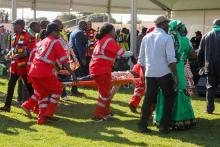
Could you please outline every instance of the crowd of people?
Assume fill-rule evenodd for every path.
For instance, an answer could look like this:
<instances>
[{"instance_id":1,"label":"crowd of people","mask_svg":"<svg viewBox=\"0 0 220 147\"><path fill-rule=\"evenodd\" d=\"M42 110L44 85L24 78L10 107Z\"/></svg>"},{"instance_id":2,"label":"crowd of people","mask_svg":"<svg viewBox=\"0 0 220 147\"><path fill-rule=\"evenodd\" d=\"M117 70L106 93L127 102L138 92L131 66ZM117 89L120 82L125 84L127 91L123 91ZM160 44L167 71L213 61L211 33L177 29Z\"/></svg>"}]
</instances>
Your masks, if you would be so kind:
<instances>
[{"instance_id":1,"label":"crowd of people","mask_svg":"<svg viewBox=\"0 0 220 147\"><path fill-rule=\"evenodd\" d=\"M0 10L0 22L3 23L8 23L9 19L9 13L4 10Z\"/></svg>"},{"instance_id":2,"label":"crowd of people","mask_svg":"<svg viewBox=\"0 0 220 147\"><path fill-rule=\"evenodd\" d=\"M195 117L191 103L192 90L198 81L198 74L199 70L208 75L207 96L207 113L212 114L215 108L214 105L215 89L220 80L219 65L219 44L220 20L218 19L213 22L213 30L211 31L202 38L201 32L197 31L195 36L190 40L187 36L187 30L185 24L179 20L170 20L164 16L159 16L155 21L155 27L142 29L141 33L137 32L137 50L130 52L130 39L129 30L125 28L116 31L112 24L106 23L97 31L92 28L92 22L80 21L78 27L69 34L65 31L62 21L57 19L52 22L47 21L37 22L33 21L26 27L24 20L20 19L12 21L14 33L10 38L10 34L4 30L4 26L0 26L1 51L1 55L6 61L10 63L10 75L6 97L4 106L0 108L1 111L10 112L12 100L16 83L19 79L21 83L18 89L22 91L26 88L29 97L20 96L21 107L30 119L33 112L38 115L37 124L44 124L50 121L56 121L55 113L61 96L64 100L68 100L65 84L63 83L73 82L71 89L72 95L78 96L83 94L78 91L76 84L79 78L88 77L95 81L99 93L95 111L92 118L94 122L101 122L113 117L110 107L112 98L119 88L111 85L112 77L112 71L124 71L129 70L132 75L140 80L135 81L134 93L128 105L128 106L133 113L137 113L137 109L143 95L145 97L142 105L140 121L138 123L138 130L143 133L147 133L151 131L148 127L148 119L153 116L154 123L159 127L159 131L163 133L169 133L171 129L183 130L193 128L196 124ZM130 62L135 65L131 71L130 69Z\"/></svg>"}]
</instances>

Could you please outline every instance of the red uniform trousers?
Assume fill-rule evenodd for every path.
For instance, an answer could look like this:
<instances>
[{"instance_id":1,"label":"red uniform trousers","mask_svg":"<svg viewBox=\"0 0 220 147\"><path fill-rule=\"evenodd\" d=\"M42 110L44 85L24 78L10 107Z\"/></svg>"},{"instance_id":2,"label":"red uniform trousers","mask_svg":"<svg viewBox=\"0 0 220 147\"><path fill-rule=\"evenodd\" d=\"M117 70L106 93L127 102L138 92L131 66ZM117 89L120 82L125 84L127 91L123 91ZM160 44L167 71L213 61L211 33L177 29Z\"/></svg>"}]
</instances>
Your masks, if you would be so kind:
<instances>
[{"instance_id":1,"label":"red uniform trousers","mask_svg":"<svg viewBox=\"0 0 220 147\"><path fill-rule=\"evenodd\" d=\"M135 83L135 87L133 97L131 99L129 104L133 105L136 109L138 107L142 97L144 96L145 90L145 85L142 83L143 84Z\"/></svg>"},{"instance_id":2,"label":"red uniform trousers","mask_svg":"<svg viewBox=\"0 0 220 147\"><path fill-rule=\"evenodd\" d=\"M110 96L111 86L112 88L111 83L111 73L107 73L105 74L97 75L93 76L93 80L94 79L96 83L98 88L99 96L97 104L95 111L95 117L100 118L102 118L110 113Z\"/></svg>"},{"instance_id":3,"label":"red uniform trousers","mask_svg":"<svg viewBox=\"0 0 220 147\"><path fill-rule=\"evenodd\" d=\"M39 93L38 101L39 107L38 124L42 124L46 122L47 121L44 116L49 117L53 117L54 114L57 108L62 91L62 86L60 82L56 76L54 75L55 76L47 77L31 77L32 84L34 89Z\"/></svg>"},{"instance_id":4,"label":"red uniform trousers","mask_svg":"<svg viewBox=\"0 0 220 147\"><path fill-rule=\"evenodd\" d=\"M144 96L145 92L145 84L141 82L136 82L135 85L134 93L132 98L131 99L129 104L133 105L136 109L139 105L142 97ZM155 109L155 104L153 104L150 106L151 108L150 107L151 115Z\"/></svg>"},{"instance_id":5,"label":"red uniform trousers","mask_svg":"<svg viewBox=\"0 0 220 147\"><path fill-rule=\"evenodd\" d=\"M36 90L34 90L34 94L30 97L29 98L29 99L22 104L22 108L23 106L24 108L37 114L39 113L38 98L39 100L39 92L38 94Z\"/></svg>"}]
</instances>

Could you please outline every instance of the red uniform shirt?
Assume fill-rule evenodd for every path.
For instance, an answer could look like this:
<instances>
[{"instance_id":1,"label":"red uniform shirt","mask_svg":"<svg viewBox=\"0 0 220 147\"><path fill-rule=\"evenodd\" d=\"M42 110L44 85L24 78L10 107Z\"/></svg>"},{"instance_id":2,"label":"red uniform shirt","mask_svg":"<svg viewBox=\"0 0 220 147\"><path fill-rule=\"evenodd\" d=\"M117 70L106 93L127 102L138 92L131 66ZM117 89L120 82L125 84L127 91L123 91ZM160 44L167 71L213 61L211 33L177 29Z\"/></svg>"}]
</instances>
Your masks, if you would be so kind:
<instances>
[{"instance_id":1,"label":"red uniform shirt","mask_svg":"<svg viewBox=\"0 0 220 147\"><path fill-rule=\"evenodd\" d=\"M69 61L69 59L59 39L55 39L53 36L50 36L46 38L39 43L39 46L35 54L35 57L29 73L29 76L34 77L47 77L54 76L55 74L55 64L57 59L59 60L61 64L63 64Z\"/></svg>"},{"instance_id":2,"label":"red uniform shirt","mask_svg":"<svg viewBox=\"0 0 220 147\"><path fill-rule=\"evenodd\" d=\"M108 73L111 73L114 62L116 58L116 56L121 56L123 55L125 51L122 49L120 47L116 42L112 36L110 35L106 35L106 36L102 38L103 39L97 41L96 46L93 53L91 62L90 63L90 73L92 76L97 75Z\"/></svg>"}]
</instances>

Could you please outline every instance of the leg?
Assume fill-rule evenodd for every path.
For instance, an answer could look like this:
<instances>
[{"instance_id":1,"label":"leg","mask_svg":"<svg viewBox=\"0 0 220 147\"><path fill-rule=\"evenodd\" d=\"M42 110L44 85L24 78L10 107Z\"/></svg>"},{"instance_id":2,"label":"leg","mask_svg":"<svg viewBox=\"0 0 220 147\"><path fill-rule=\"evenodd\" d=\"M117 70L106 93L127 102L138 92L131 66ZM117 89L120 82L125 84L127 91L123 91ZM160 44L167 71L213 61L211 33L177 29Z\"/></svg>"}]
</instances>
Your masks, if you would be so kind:
<instances>
[{"instance_id":1,"label":"leg","mask_svg":"<svg viewBox=\"0 0 220 147\"><path fill-rule=\"evenodd\" d=\"M148 125L147 123L149 118L151 114L151 107L157 97L158 85L156 79L157 78L146 78L145 88L145 90L147 86L148 89L146 90L145 91L145 96L143 104L141 110L141 118L139 124L138 122L138 126L141 132L144 131L146 131Z\"/></svg>"},{"instance_id":2,"label":"leg","mask_svg":"<svg viewBox=\"0 0 220 147\"><path fill-rule=\"evenodd\" d=\"M23 85L22 80L18 80L18 90L17 88L18 95L17 100L18 102L22 102L23 97L23 93L22 88L23 90Z\"/></svg>"},{"instance_id":3,"label":"leg","mask_svg":"<svg viewBox=\"0 0 220 147\"><path fill-rule=\"evenodd\" d=\"M10 112L10 107L11 105L14 92L14 90L16 83L18 79L19 78L17 74L12 74L11 72L9 81L8 86L6 99L4 108L5 107L9 109Z\"/></svg>"},{"instance_id":4,"label":"leg","mask_svg":"<svg viewBox=\"0 0 220 147\"><path fill-rule=\"evenodd\" d=\"M30 113L31 109L33 111L37 111L38 107L38 103L39 95L36 91L37 90L34 90L34 94L26 101L21 105L22 108L26 113L29 118L32 118L31 111ZM37 114L39 113L37 112L36 112Z\"/></svg>"},{"instance_id":5,"label":"leg","mask_svg":"<svg viewBox=\"0 0 220 147\"><path fill-rule=\"evenodd\" d=\"M31 83L28 83L26 74L24 77L23 75L23 80L26 87L28 91L29 96L33 95L34 93L34 91Z\"/></svg>"},{"instance_id":6,"label":"leg","mask_svg":"<svg viewBox=\"0 0 220 147\"><path fill-rule=\"evenodd\" d=\"M50 96L48 106L46 112L45 111L44 116L49 117L47 118L52 118L55 112L56 112L57 106L58 106L62 91L62 86L60 82L60 80L59 82L56 76L54 76L49 79L47 84L49 84L45 87L48 92L49 92Z\"/></svg>"},{"instance_id":7,"label":"leg","mask_svg":"<svg viewBox=\"0 0 220 147\"><path fill-rule=\"evenodd\" d=\"M159 85L162 90L164 97L164 109L162 118L160 124L161 124L160 128L167 130L169 129L169 125L170 123L171 117L173 106L175 94L174 89L174 82L171 74L167 74L169 75L166 75L158 79L158 81Z\"/></svg>"},{"instance_id":8,"label":"leg","mask_svg":"<svg viewBox=\"0 0 220 147\"><path fill-rule=\"evenodd\" d=\"M143 95L144 95L144 91L145 89L144 84L140 84L142 85L136 85L135 87L133 96L131 100L130 99L129 108L130 108L132 112L137 112L137 110L136 110L139 105L140 102Z\"/></svg>"},{"instance_id":9,"label":"leg","mask_svg":"<svg viewBox=\"0 0 220 147\"><path fill-rule=\"evenodd\" d=\"M96 108L95 113L95 117L98 118L102 118L110 113L110 99L111 83L111 74L106 74L102 75L94 76L94 79L97 84L98 89L99 93L99 97Z\"/></svg>"},{"instance_id":10,"label":"leg","mask_svg":"<svg viewBox=\"0 0 220 147\"><path fill-rule=\"evenodd\" d=\"M208 75L207 80L207 88L206 97L207 107L206 109L207 113L212 114L215 108L214 103L215 93L217 85L217 79L215 75Z\"/></svg>"}]
</instances>

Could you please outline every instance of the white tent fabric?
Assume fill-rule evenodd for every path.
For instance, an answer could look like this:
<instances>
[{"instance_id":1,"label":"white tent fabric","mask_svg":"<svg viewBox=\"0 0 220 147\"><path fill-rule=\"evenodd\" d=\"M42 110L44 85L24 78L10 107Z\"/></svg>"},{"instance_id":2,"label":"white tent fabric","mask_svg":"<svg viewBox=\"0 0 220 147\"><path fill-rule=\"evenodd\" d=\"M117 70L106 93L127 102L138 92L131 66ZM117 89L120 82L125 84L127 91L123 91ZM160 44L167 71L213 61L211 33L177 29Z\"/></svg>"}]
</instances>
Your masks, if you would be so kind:
<instances>
[{"instance_id":1,"label":"white tent fabric","mask_svg":"<svg viewBox=\"0 0 220 147\"><path fill-rule=\"evenodd\" d=\"M14 8L30 8L34 9L34 10L67 12L71 10L72 11L88 12L107 13L131 13L133 17L132 18L132 25L135 26L136 18L134 9L137 10L137 14L165 14L166 11L172 14L171 17L179 19L183 21L187 25L189 32L191 32L190 36L195 35L193 34L197 29L205 33L210 30L212 23L214 19L219 17L220 7L220 0L0 0L0 7L5 8L12 8L12 1L16 1L16 5L14 5ZM135 27L134 26L131 31L132 31L134 37L136 32ZM16 17L16 13L15 9L12 14ZM135 6L131 5L133 2L137 2ZM134 46L135 40L131 39Z\"/></svg>"},{"instance_id":2,"label":"white tent fabric","mask_svg":"<svg viewBox=\"0 0 220 147\"><path fill-rule=\"evenodd\" d=\"M180 20L187 25L187 26L189 33L189 37L190 37L194 36L196 31L198 30L202 32L204 34L211 30L213 20L217 18L220 18L220 10L204 10L202 11L174 11L172 15L172 18L175 18Z\"/></svg>"},{"instance_id":3,"label":"white tent fabric","mask_svg":"<svg viewBox=\"0 0 220 147\"><path fill-rule=\"evenodd\" d=\"M85 12L89 12L106 13L111 10L111 13L130 13L130 0L16 0L17 2L17 8L34 8L34 2L36 2L36 10L43 11L56 11L60 12L64 11L67 12L71 9L72 11ZM139 14L163 14L164 12L160 7L153 3L148 0L137 0L137 10ZM11 0L0 0L0 7L5 8L11 8Z\"/></svg>"}]
</instances>

